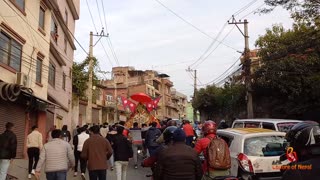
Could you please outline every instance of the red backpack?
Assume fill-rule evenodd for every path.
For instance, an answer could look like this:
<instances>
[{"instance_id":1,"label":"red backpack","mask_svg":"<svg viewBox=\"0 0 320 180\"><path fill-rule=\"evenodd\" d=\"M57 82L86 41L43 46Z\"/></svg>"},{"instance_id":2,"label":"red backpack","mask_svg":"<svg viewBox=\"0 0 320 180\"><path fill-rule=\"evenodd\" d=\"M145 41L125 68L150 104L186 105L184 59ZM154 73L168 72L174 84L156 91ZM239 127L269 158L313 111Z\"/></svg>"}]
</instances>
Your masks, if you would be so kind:
<instances>
[{"instance_id":1,"label":"red backpack","mask_svg":"<svg viewBox=\"0 0 320 180\"><path fill-rule=\"evenodd\" d=\"M209 138L210 140L210 142L207 148L207 156L206 160L207 160L208 167L215 169L222 170L226 170L231 168L231 160L229 148L226 142L222 139L218 137L214 137L216 138Z\"/></svg>"}]
</instances>

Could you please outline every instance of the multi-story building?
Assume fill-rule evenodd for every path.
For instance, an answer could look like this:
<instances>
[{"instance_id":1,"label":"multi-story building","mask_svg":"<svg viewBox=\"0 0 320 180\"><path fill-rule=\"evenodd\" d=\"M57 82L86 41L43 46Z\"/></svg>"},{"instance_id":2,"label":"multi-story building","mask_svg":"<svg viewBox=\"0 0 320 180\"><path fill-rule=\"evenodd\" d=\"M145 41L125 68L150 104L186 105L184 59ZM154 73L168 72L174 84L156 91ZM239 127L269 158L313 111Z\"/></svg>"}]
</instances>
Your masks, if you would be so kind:
<instances>
[{"instance_id":1,"label":"multi-story building","mask_svg":"<svg viewBox=\"0 0 320 180\"><path fill-rule=\"evenodd\" d=\"M132 67L114 67L112 70L113 77L111 80L107 80L103 82L104 87L104 91L100 94L100 98L101 102L104 102L104 106L108 109L107 113L103 113L102 117L102 121L112 122L118 119L125 120L126 116L126 110L122 106L119 99L117 101L115 97L120 97L120 96L128 98L132 95L136 93L144 93L148 95L153 98L161 96L161 99L159 103L156 111L152 112L153 115L159 119L163 119L167 117L176 118L182 118L185 114L185 108L180 104L186 102L186 96L182 95L182 94L175 91L172 96L171 90L173 83L169 80L169 76L165 74L160 74L155 71L151 70L141 71L143 70L136 70ZM174 95L174 98L171 97Z\"/></svg>"},{"instance_id":2,"label":"multi-story building","mask_svg":"<svg viewBox=\"0 0 320 180\"><path fill-rule=\"evenodd\" d=\"M18 140L18 148L17 157L22 157L25 155L26 137L33 125L38 125L45 141L47 132L59 112L63 109L67 111L69 101L71 97L71 82L69 73L69 69L72 65L74 45L70 33L74 33L74 21L79 18L79 0L68 0L64 1L50 0L6 0L0 2L1 11L0 12L0 98L0 131L3 132L6 122L13 122L16 126L15 130ZM67 117L64 123L70 120L67 114L60 113L61 118ZM67 49L63 48L67 37ZM66 91L55 92L64 87ZM47 116L51 112L54 116ZM68 26L63 25L67 21ZM68 99L62 101L63 98Z\"/></svg>"},{"instance_id":3,"label":"multi-story building","mask_svg":"<svg viewBox=\"0 0 320 180\"><path fill-rule=\"evenodd\" d=\"M182 119L186 119L187 115L187 96L177 91L173 88L171 90L171 97L173 104L173 113L172 117L175 118Z\"/></svg>"},{"instance_id":4,"label":"multi-story building","mask_svg":"<svg viewBox=\"0 0 320 180\"><path fill-rule=\"evenodd\" d=\"M72 122L72 69L75 46L74 41L73 35L75 30L75 21L79 19L79 12L80 4L79 0L52 0L51 3L53 10L50 19L51 25L47 28L50 28L50 33L46 36L50 36L50 46L48 76L48 90L47 99L55 104L59 105L59 108L51 109L47 113L50 124L55 124L59 129L64 125L68 125L68 127L74 126L77 122Z\"/></svg>"}]
</instances>

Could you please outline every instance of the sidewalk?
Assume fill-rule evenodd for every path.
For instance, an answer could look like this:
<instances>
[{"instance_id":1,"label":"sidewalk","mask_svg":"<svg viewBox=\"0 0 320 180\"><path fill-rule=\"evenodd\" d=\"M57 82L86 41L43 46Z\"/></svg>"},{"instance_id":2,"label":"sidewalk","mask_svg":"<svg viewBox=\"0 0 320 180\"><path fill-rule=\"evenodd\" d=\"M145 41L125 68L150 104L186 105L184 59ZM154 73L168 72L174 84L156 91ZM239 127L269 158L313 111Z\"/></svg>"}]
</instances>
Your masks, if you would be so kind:
<instances>
[{"instance_id":1,"label":"sidewalk","mask_svg":"<svg viewBox=\"0 0 320 180\"><path fill-rule=\"evenodd\" d=\"M28 180L27 175L28 177L28 160L20 159L15 159L11 165L8 171L9 174L14 176L18 178L20 180ZM139 167L138 169L134 169L132 164L130 161L127 175L127 179L130 180L136 180L151 179L146 177L146 175L151 174L151 172L150 168L145 168ZM73 177L73 172L71 169L68 173L67 179L70 180L80 180L81 178L80 174L79 173L77 177ZM116 179L116 177L115 170L112 171L108 170L107 173L107 178L108 180L112 180ZM46 180L45 174L42 169L42 171L40 179L42 180ZM86 175L86 179L89 180L88 173L87 171ZM32 180L35 180L35 177L33 175ZM45 167L41 168L44 169L44 168Z\"/></svg>"}]
</instances>

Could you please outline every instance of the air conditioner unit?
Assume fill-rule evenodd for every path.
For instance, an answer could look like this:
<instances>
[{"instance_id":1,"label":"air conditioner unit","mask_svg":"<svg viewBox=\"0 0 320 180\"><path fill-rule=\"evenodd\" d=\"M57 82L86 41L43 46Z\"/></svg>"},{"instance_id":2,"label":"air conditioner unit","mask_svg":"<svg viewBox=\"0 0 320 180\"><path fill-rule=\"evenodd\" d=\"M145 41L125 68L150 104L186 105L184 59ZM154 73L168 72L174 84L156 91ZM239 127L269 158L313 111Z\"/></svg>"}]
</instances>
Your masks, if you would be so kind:
<instances>
[{"instance_id":1,"label":"air conditioner unit","mask_svg":"<svg viewBox=\"0 0 320 180\"><path fill-rule=\"evenodd\" d=\"M21 72L17 72L16 75L16 84L23 85L21 86L29 87L29 77L25 74Z\"/></svg>"}]
</instances>

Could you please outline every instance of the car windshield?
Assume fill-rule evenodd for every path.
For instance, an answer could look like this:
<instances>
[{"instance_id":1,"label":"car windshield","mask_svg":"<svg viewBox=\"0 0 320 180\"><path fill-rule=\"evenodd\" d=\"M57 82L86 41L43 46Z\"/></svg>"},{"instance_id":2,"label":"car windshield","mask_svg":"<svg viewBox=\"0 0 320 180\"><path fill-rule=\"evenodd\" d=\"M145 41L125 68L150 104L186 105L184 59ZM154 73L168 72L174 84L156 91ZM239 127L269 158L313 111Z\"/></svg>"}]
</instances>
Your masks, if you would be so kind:
<instances>
[{"instance_id":1,"label":"car windshield","mask_svg":"<svg viewBox=\"0 0 320 180\"><path fill-rule=\"evenodd\" d=\"M285 138L282 136L261 136L257 137L253 137L245 139L244 148L244 153L249 156L258 156L262 157L271 156L279 156L285 153Z\"/></svg>"},{"instance_id":2,"label":"car windshield","mask_svg":"<svg viewBox=\"0 0 320 180\"><path fill-rule=\"evenodd\" d=\"M283 123L279 123L277 124L278 130L278 131L283 132L288 132L294 125L298 123L299 122L287 122Z\"/></svg>"}]
</instances>

